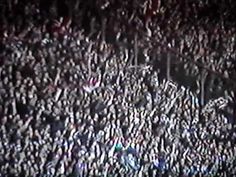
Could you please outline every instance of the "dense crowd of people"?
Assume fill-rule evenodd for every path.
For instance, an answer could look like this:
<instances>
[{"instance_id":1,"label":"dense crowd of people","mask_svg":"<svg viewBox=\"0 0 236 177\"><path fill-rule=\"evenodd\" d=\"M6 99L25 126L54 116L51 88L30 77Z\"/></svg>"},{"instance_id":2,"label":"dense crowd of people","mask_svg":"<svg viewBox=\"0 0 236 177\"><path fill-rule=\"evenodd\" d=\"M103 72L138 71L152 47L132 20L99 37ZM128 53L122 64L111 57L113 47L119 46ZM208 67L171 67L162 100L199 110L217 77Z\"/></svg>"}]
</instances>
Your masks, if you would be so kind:
<instances>
[{"instance_id":1,"label":"dense crowd of people","mask_svg":"<svg viewBox=\"0 0 236 177\"><path fill-rule=\"evenodd\" d=\"M112 1L96 1L96 8L92 8L92 2L73 1L74 6L65 0L70 15L59 18L61 12L52 5L48 7L51 15L46 18L47 13L36 0L34 4L24 1L24 8L19 9L23 4L15 0L2 4L1 21L0 70L0 115L1 119L0 138L0 176L74 176L78 177L91 176L225 176L236 176L236 126L231 107L235 98L233 85L184 59L153 43L154 39L207 66L212 70L221 73L230 80L235 79L235 39L234 28L226 29L226 24L209 25L208 19L198 17L198 10L194 12L196 24L187 23L190 11L183 14L176 0L170 1L166 4L161 1L155 5L152 1L127 3L123 1L118 5ZM207 4L198 3L188 8L204 8ZM145 36L133 29L129 25L146 32ZM167 66L166 58L171 57L171 64ZM170 76L166 77L167 67L170 71ZM83 6L81 13L74 13ZM109 9L113 9L114 13L109 13ZM168 14L171 8L174 14ZM135 40L134 33L139 36Z\"/></svg>"}]
</instances>

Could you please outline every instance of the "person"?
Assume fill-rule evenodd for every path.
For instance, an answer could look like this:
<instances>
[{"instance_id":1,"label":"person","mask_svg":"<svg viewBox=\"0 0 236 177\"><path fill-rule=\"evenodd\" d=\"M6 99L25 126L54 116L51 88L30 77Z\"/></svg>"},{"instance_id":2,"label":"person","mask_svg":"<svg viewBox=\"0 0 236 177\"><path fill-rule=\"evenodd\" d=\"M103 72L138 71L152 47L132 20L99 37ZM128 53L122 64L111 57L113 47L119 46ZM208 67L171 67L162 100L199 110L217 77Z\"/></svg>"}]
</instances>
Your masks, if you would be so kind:
<instances>
[{"instance_id":1,"label":"person","mask_svg":"<svg viewBox=\"0 0 236 177\"><path fill-rule=\"evenodd\" d=\"M171 1L152 6L152 15L143 18L149 3L145 2L142 6L124 1L107 1L106 6L95 12L90 12L104 3L98 0L96 4L86 3L77 2L77 11L71 14L71 18L56 16L62 14L54 3L43 9L44 1L23 4L19 1L10 1L5 4L0 19L3 23L2 28L0 58L0 111L1 117L0 140L0 173L4 176L40 176L45 175L68 176L73 173L80 176L111 175L115 173L125 176L135 176L160 175L164 176L203 175L222 175L235 176L235 162L236 150L234 146L234 132L235 126L228 126L228 120L224 112L229 110L234 96L230 86L223 80L211 73L221 72L226 79L230 79L232 72L228 72L228 67L234 63L230 61L234 58L234 29L227 30L225 24L209 25L209 18L200 18L198 11L211 5L209 1L200 1L187 6L187 14L181 5ZM138 36L138 66L132 66L135 57L134 42L132 24L137 29L147 29L148 35L135 31ZM215 106L210 107L212 113L204 114L202 110L213 102L222 101L222 97L228 99L228 105L221 104L219 110ZM201 67L198 63L211 68L206 71L206 78L211 81L203 83ZM169 55L171 59L171 65L166 67L164 59ZM163 79L166 75L166 68L170 71L170 80ZM199 93L206 96L203 101L199 99ZM196 25L189 24L189 19L194 19ZM160 156L153 160L153 156L164 152ZM230 141L229 145L225 146L220 143ZM66 3L68 12L72 6ZM99 12L99 19L93 16ZM88 28L82 29L88 21ZM189 12L194 9L192 18ZM114 45L114 36L118 42ZM113 141L117 137L123 140ZM47 14L47 9L53 11ZM155 41L162 41L158 45ZM109 14L103 19L105 13ZM159 11L154 11L157 6ZM203 87L208 89L204 92Z\"/></svg>"}]
</instances>

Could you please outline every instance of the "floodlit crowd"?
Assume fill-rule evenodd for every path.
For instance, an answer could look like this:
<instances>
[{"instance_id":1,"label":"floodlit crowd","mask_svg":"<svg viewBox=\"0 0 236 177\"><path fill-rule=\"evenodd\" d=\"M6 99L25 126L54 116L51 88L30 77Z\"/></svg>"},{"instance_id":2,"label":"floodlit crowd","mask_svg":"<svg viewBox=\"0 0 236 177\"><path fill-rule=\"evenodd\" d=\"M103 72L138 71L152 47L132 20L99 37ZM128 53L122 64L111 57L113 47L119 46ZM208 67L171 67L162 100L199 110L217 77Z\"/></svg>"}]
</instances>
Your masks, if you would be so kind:
<instances>
[{"instance_id":1,"label":"floodlit crowd","mask_svg":"<svg viewBox=\"0 0 236 177\"><path fill-rule=\"evenodd\" d=\"M98 16L102 19L100 24L84 8L82 12L91 20L87 31L82 28L85 17L81 13L77 16L62 18L57 21L43 21L37 4L26 4L21 16L14 21L11 14L7 17L1 14L1 20L3 24L1 28L0 59L0 176L36 176L40 177L67 176L81 177L88 176L133 176L137 177L150 176L223 176L227 177L236 175L236 127L234 123L234 117L230 114L226 114L234 98L234 93L223 80L178 56L172 53L170 75L168 79L163 76L163 61L167 52L162 52L163 48L153 43L151 39L155 39L198 62L208 66L212 70L223 74L225 78L234 79L235 40L234 29L225 30L223 25L214 27L213 32L209 30L206 21L200 21L190 29L182 24L183 17L178 12L178 5L171 18L165 12L174 7L161 4L151 5L146 2L139 6L135 0L132 5L135 10L131 13L126 11L129 4L123 3L110 17ZM147 35L138 34L137 41L129 27L129 23L143 29ZM115 1L99 1L101 5L100 13L114 7ZM11 1L4 5L4 13L17 7L18 1ZM202 83L207 89L205 95L214 94L213 98L208 98L202 102ZM186 83L195 81L195 89L187 87L184 78L186 74ZM163 21L166 18L179 20L169 22L166 29ZM73 1L77 3L73 10L80 7L80 1ZM154 15L163 20L155 21ZM122 24L121 20L128 21L127 25ZM171 32L174 24L176 33ZM24 16L36 18L23 19ZM145 13L144 19L138 19ZM153 7L160 10L154 12Z\"/></svg>"}]
</instances>

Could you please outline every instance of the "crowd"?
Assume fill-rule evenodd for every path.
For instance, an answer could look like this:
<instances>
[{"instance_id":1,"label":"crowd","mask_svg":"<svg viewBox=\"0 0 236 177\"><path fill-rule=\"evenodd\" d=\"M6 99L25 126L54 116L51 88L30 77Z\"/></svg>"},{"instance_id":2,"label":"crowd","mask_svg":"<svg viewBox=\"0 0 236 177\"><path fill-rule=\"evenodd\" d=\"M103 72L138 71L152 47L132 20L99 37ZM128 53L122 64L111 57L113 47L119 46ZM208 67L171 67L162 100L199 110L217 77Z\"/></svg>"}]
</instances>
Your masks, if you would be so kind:
<instances>
[{"instance_id":1,"label":"crowd","mask_svg":"<svg viewBox=\"0 0 236 177\"><path fill-rule=\"evenodd\" d=\"M189 14L179 14L178 5L170 18L167 12L174 7L161 3L152 5L149 1L142 4L135 1L130 4L124 2L108 17L101 15L114 7L115 1L97 1L97 6L101 7L95 14L101 14L94 17L92 12L86 10L94 10L89 0L82 12L86 14L84 18L82 13L54 20L45 20L38 4L25 3L25 8L20 10L19 15L14 22L13 16L18 14L18 10L6 17L4 13L9 12L21 3L16 0L1 5L4 9L1 15L2 27L0 53L0 115L1 119L0 138L0 176L37 176L41 177L64 176L163 176L236 176L236 127L234 123L234 117L224 112L232 111L228 106L234 102L234 92L225 81L203 70L198 66L187 63L181 63L183 59L178 56L171 55L170 78L165 79L166 67L162 66L167 53L151 42L150 38L166 43L177 51L206 65L213 70L221 73L230 79L234 78L235 39L234 28L224 29L224 24L214 27L214 33L208 29L207 19L200 20L194 19L200 24L192 25L191 30L184 22ZM132 29L121 23L123 19L138 28L145 28L147 35L139 35L136 43L132 33ZM199 96L202 91L202 84L206 88L205 101ZM86 19L92 19L87 30L81 27L85 24ZM58 12L53 7L50 11L54 18ZM164 22L167 19L179 19L168 22L168 28ZM80 7L80 1L73 1L77 3L73 10ZM129 6L134 7L132 13L127 10ZM174 0L168 4L177 4ZM182 81L185 74L187 81ZM204 76L209 82L203 81ZM194 81L195 86L189 84ZM173 28L176 32L172 33Z\"/></svg>"}]
</instances>

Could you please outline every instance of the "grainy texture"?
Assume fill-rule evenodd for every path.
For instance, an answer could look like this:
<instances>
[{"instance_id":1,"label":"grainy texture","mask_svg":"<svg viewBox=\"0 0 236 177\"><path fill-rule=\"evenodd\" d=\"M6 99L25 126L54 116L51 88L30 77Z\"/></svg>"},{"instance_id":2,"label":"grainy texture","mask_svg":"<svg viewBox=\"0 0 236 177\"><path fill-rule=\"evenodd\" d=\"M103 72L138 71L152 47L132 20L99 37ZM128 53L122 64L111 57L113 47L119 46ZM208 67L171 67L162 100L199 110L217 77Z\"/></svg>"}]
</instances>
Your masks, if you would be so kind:
<instances>
[{"instance_id":1,"label":"grainy texture","mask_svg":"<svg viewBox=\"0 0 236 177\"><path fill-rule=\"evenodd\" d=\"M141 176L236 176L236 170L236 141L235 110L235 87L231 80L236 79L235 40L235 15L233 11L235 3L229 0L217 4L213 1L187 1L169 0L135 1L93 0L81 1L77 0L69 1L56 0L52 1L39 0L29 1L6 0L1 2L0 29L0 116L1 120L0 135L0 176L46 176ZM204 69L201 65L209 69Z\"/></svg>"}]
</instances>

